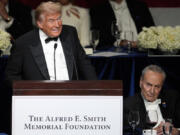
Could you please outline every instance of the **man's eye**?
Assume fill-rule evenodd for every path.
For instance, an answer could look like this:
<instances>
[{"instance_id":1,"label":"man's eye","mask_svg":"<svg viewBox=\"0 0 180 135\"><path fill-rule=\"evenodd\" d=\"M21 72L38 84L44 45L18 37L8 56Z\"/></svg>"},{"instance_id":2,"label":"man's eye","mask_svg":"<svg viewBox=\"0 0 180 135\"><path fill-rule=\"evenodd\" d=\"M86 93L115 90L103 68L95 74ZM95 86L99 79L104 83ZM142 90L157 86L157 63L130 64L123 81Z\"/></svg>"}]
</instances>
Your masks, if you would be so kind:
<instances>
[{"instance_id":1,"label":"man's eye","mask_svg":"<svg viewBox=\"0 0 180 135\"><path fill-rule=\"evenodd\" d=\"M162 87L158 85L154 87L159 88Z\"/></svg>"},{"instance_id":2,"label":"man's eye","mask_svg":"<svg viewBox=\"0 0 180 135\"><path fill-rule=\"evenodd\" d=\"M153 86L151 84L147 83L146 85L149 86Z\"/></svg>"},{"instance_id":3,"label":"man's eye","mask_svg":"<svg viewBox=\"0 0 180 135\"><path fill-rule=\"evenodd\" d=\"M53 22L55 20L51 19L49 20L47 21L49 22Z\"/></svg>"}]
</instances>

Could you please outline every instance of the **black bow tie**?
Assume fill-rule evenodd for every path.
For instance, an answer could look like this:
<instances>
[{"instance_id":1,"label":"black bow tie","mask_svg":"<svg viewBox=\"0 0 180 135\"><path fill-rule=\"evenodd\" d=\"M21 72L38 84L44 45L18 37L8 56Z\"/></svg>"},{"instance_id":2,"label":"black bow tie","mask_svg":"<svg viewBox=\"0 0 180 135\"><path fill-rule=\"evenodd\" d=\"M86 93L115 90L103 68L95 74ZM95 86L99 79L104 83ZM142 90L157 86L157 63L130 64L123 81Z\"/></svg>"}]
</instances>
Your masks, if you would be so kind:
<instances>
[{"instance_id":1,"label":"black bow tie","mask_svg":"<svg viewBox=\"0 0 180 135\"><path fill-rule=\"evenodd\" d=\"M52 37L54 38L49 37L45 39L45 43L49 43L51 41L57 41L58 39L58 37Z\"/></svg>"}]
</instances>

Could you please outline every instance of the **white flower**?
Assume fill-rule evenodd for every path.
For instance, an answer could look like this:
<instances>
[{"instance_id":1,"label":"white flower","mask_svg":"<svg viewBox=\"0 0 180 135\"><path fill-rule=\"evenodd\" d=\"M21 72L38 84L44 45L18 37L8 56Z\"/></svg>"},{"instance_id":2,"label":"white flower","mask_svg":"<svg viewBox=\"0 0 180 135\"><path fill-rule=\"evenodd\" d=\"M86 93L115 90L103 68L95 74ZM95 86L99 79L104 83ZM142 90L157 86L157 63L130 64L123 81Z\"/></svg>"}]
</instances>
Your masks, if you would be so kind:
<instances>
[{"instance_id":1,"label":"white flower","mask_svg":"<svg viewBox=\"0 0 180 135\"><path fill-rule=\"evenodd\" d=\"M0 50L4 52L11 44L10 34L0 29Z\"/></svg>"},{"instance_id":2,"label":"white flower","mask_svg":"<svg viewBox=\"0 0 180 135\"><path fill-rule=\"evenodd\" d=\"M158 27L150 27L148 28L144 27L142 31L142 32L139 33L138 38L138 46L139 48L143 48L148 49L148 48L155 49L159 49L163 51L167 51L172 52L175 50L180 49L180 26L173 27L169 26L165 27L161 26L156 26Z\"/></svg>"}]
</instances>

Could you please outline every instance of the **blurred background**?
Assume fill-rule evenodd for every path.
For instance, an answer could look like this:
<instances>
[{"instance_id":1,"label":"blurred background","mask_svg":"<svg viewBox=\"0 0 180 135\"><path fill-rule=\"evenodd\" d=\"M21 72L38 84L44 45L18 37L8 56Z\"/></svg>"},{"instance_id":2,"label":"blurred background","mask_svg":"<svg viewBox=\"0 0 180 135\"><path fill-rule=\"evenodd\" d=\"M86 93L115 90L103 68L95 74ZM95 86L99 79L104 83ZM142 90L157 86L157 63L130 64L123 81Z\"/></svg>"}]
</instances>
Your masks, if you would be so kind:
<instances>
[{"instance_id":1,"label":"blurred background","mask_svg":"<svg viewBox=\"0 0 180 135\"><path fill-rule=\"evenodd\" d=\"M146 2L150 10L156 25L161 25L165 26L169 25L172 26L179 25L180 23L180 1L178 0L140 0ZM75 4L82 7L89 8L95 5L104 1L105 0L74 0L74 4ZM39 3L43 1L44 0L14 0L20 2L31 7L32 8L36 8L36 7Z\"/></svg>"}]
</instances>

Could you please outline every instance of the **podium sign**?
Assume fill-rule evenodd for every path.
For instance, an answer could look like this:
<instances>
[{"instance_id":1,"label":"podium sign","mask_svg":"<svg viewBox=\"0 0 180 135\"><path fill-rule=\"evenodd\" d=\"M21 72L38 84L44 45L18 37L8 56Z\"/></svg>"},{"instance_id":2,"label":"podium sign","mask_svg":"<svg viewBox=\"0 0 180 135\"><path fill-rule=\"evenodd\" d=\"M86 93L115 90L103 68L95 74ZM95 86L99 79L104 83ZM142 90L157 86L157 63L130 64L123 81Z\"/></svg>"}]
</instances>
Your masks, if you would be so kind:
<instances>
[{"instance_id":1,"label":"podium sign","mask_svg":"<svg viewBox=\"0 0 180 135\"><path fill-rule=\"evenodd\" d=\"M38 96L28 93L29 94L24 93L23 95L17 94L22 90L16 89L17 90L13 96L12 103L12 135L86 135L84 134L93 135L122 135L123 105L123 98L121 94L114 95L100 94L95 95L90 93L87 95L83 94L83 95L80 94L75 96L70 94L58 95L56 90L56 95L46 95L47 91L44 96L41 92ZM53 93L52 89L50 93ZM47 88L50 89L50 87Z\"/></svg>"},{"instance_id":2,"label":"podium sign","mask_svg":"<svg viewBox=\"0 0 180 135\"><path fill-rule=\"evenodd\" d=\"M13 120L12 135L72 135L83 135L87 134L92 135L122 135L122 96L75 96L77 97L71 96L13 96Z\"/></svg>"}]
</instances>

